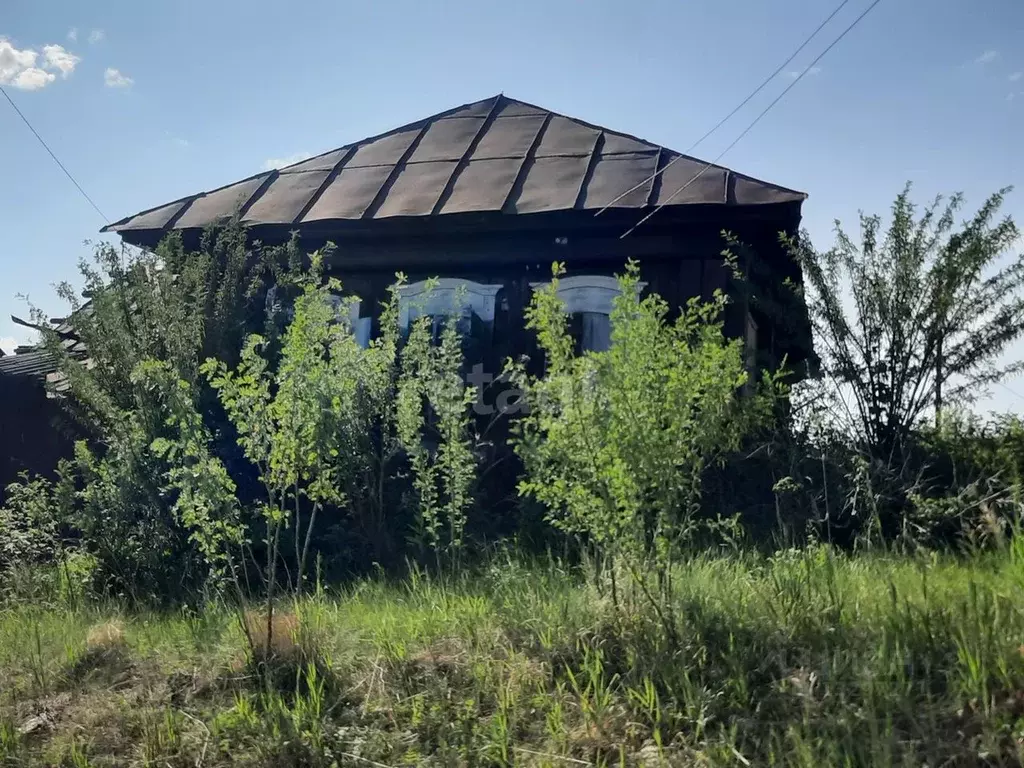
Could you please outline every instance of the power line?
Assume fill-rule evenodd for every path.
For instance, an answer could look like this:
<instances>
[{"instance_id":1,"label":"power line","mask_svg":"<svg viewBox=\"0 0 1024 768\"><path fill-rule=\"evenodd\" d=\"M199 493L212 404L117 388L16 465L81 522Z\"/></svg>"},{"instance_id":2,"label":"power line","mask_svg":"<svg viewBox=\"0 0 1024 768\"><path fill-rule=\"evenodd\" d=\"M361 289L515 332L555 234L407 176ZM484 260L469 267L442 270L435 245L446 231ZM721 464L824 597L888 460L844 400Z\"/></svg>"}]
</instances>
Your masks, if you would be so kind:
<instances>
[{"instance_id":1,"label":"power line","mask_svg":"<svg viewBox=\"0 0 1024 768\"><path fill-rule=\"evenodd\" d=\"M729 113L683 152L647 178L621 194L597 211L596 216L600 215L626 196L639 189L656 178L678 161L694 150L734 116L777 77L807 46L842 9L848 4L850 0L844 0L833 10L787 59L770 74Z\"/></svg>"},{"instance_id":2,"label":"power line","mask_svg":"<svg viewBox=\"0 0 1024 768\"><path fill-rule=\"evenodd\" d=\"M1021 400L1024 400L1024 396L1023 396L1016 391L1000 381L995 381L996 384L1004 389L1008 392L1016 397Z\"/></svg>"},{"instance_id":3,"label":"power line","mask_svg":"<svg viewBox=\"0 0 1024 768\"><path fill-rule=\"evenodd\" d=\"M635 225L620 237L626 237L655 215L673 199L697 180L710 168L714 165L754 128L767 113L786 96L791 89L797 85L803 77L875 8L882 0L874 0L834 41L811 62L776 98L713 160L705 165L697 174L671 194L667 199L646 215Z\"/></svg>"},{"instance_id":4,"label":"power line","mask_svg":"<svg viewBox=\"0 0 1024 768\"><path fill-rule=\"evenodd\" d=\"M109 223L109 220L97 205L59 159L21 111L5 89L0 84L0 91L4 96L21 119L26 125L35 137L76 188L105 222Z\"/></svg>"}]
</instances>

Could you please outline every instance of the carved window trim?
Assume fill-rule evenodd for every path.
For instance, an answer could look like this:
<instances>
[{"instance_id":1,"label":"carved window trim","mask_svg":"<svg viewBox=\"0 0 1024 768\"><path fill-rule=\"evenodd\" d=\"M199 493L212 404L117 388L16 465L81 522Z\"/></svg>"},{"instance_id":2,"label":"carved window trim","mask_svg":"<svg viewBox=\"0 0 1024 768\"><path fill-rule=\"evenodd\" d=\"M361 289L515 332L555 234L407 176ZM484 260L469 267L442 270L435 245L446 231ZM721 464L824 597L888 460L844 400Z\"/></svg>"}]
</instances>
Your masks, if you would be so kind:
<instances>
[{"instance_id":1,"label":"carved window trim","mask_svg":"<svg viewBox=\"0 0 1024 768\"><path fill-rule=\"evenodd\" d=\"M556 294L563 304L566 313L570 315L581 315L584 320L584 335L598 341L597 346L593 343L588 344L586 338L580 340L584 351L604 351L610 343L610 319L614 300L621 292L617 278L604 275L575 275L559 279ZM536 290L549 286L551 282L530 282L531 289ZM608 327L603 332L598 326L598 315L607 318ZM648 284L640 281L637 285L638 296Z\"/></svg>"},{"instance_id":2,"label":"carved window trim","mask_svg":"<svg viewBox=\"0 0 1024 768\"><path fill-rule=\"evenodd\" d=\"M432 289L428 291L428 280L400 286L399 322L402 329L408 329L411 320L422 315L437 316L444 316L456 311L465 316L472 314L489 325L494 322L496 297L504 284L483 284L460 278L439 278ZM460 305L455 306L458 298Z\"/></svg>"}]
</instances>

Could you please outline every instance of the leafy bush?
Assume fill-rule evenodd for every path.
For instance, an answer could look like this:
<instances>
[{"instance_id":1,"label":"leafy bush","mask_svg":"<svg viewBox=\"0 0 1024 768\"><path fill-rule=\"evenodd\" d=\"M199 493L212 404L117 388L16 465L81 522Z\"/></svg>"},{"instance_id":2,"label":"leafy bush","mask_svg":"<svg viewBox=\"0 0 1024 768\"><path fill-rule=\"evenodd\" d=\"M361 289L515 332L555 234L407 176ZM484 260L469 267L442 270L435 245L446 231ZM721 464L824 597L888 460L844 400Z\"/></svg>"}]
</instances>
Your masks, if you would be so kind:
<instances>
[{"instance_id":1,"label":"leafy bush","mask_svg":"<svg viewBox=\"0 0 1024 768\"><path fill-rule=\"evenodd\" d=\"M782 389L775 375L764 374L759 393L741 396L747 378L741 341L724 338L720 318L727 299L720 292L709 302L692 299L675 320L669 320L669 305L658 295L639 296L639 266L632 261L619 279L620 293L613 302L611 348L605 352L575 354L566 314L556 292L562 268L556 264L552 284L537 292L527 314L527 326L536 332L547 368L541 377L530 376L521 365L513 367L512 376L530 409L518 423L515 444L526 470L519 491L544 503L553 526L585 538L601 557L626 565L638 579L652 565L666 589L672 561L689 538L699 507L702 471L738 447L745 433L771 415L773 397Z\"/></svg>"},{"instance_id":2,"label":"leafy bush","mask_svg":"<svg viewBox=\"0 0 1024 768\"><path fill-rule=\"evenodd\" d=\"M432 550L439 568L441 554L445 552L456 557L461 548L478 467L470 434L469 408L476 398L476 389L466 386L460 374L464 365L463 341L455 316L445 319L438 340L434 340L432 319L422 315L414 320L400 359L401 366L395 414L397 434L409 458L414 477L413 484L417 500L417 527L421 545ZM432 434L428 436L428 427L432 427Z\"/></svg>"},{"instance_id":3,"label":"leafy bush","mask_svg":"<svg viewBox=\"0 0 1024 768\"><path fill-rule=\"evenodd\" d=\"M69 463L61 462L55 481L23 475L21 482L10 484L7 489L7 502L0 509L0 597L36 601L55 601L72 605L91 591L96 560L80 549L78 540L71 537L68 521L71 515L75 491L73 469Z\"/></svg>"},{"instance_id":4,"label":"leafy bush","mask_svg":"<svg viewBox=\"0 0 1024 768\"><path fill-rule=\"evenodd\" d=\"M1014 414L997 415L988 419L963 411L946 412L938 427L923 427L916 436L918 470L919 479L911 491L912 509L908 523L917 539L930 544L945 543L964 539L975 544L1003 544L1011 533L1020 528L1024 509L1021 483L1024 478L1024 420Z\"/></svg>"},{"instance_id":5,"label":"leafy bush","mask_svg":"<svg viewBox=\"0 0 1024 768\"><path fill-rule=\"evenodd\" d=\"M420 530L426 531L428 544L438 553L444 546L459 547L475 471L475 458L468 447L468 409L473 397L458 375L462 364L461 341L455 322L447 322L438 342L432 340L429 317L417 318L405 340L398 325L399 278L382 313L380 336L364 349L357 343L344 310L338 312L329 298L342 288L335 280L320 281L319 257L314 254L313 269L294 305L294 315L283 337L279 361L268 361L265 338L253 335L245 344L237 370L210 359L203 367L239 435L239 442L250 461L259 468L266 495L260 506L267 521L267 542L271 563L277 562L282 526L290 514L299 591L319 513L326 510L349 515L343 524L361 531L381 559L396 547L394 511L387 509L386 488L396 484L407 456L412 464ZM433 446L425 437L430 414L441 438ZM437 528L446 519L450 534L443 543ZM303 535L303 507L310 509Z\"/></svg>"},{"instance_id":6,"label":"leafy bush","mask_svg":"<svg viewBox=\"0 0 1024 768\"><path fill-rule=\"evenodd\" d=\"M45 343L59 361L60 377L56 385L63 399L93 438L77 447L74 462L82 485L66 523L77 529L86 547L98 559L100 585L107 591L136 598L171 597L204 584L208 570L194 543L173 512L175 497L166 493L163 480L172 469L167 455L149 450L154 441L166 436L168 414L159 393L132 375L143 361L158 360L174 372L174 378L188 383L195 407L213 434L219 434L223 418L199 376L199 364L207 354L234 361L246 330L264 326L263 289L269 278L286 284L301 264L295 246L265 249L247 242L247 234L238 223L205 234L199 251L186 251L178 237L169 235L153 253L98 244L91 262L80 262L85 302L68 283L58 289L71 308L64 328L44 332ZM232 466L229 440L217 446Z\"/></svg>"}]
</instances>

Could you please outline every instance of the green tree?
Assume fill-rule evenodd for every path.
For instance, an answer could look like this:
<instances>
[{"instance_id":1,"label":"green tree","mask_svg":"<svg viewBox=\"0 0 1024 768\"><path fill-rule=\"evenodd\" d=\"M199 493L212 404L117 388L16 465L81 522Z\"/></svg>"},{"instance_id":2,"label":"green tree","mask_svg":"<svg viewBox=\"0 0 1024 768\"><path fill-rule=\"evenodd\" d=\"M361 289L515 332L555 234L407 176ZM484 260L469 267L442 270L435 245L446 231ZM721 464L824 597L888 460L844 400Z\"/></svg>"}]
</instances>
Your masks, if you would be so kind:
<instances>
[{"instance_id":1,"label":"green tree","mask_svg":"<svg viewBox=\"0 0 1024 768\"><path fill-rule=\"evenodd\" d=\"M1024 367L1021 361L1002 363L999 358L1024 332L1024 254L1013 256L1007 253L1019 236L1012 218L997 219L1007 189L992 195L970 219L956 223L964 198L959 193L944 204L940 197L921 210L911 201L909 184L895 199L887 229L879 216L860 215L860 240L856 243L836 221L837 244L824 253L814 249L807 234L788 242L806 274L807 298L818 350L840 414L872 457L890 467L904 460L913 428L933 409L938 417L946 406L972 401L991 384Z\"/></svg>"},{"instance_id":2,"label":"green tree","mask_svg":"<svg viewBox=\"0 0 1024 768\"><path fill-rule=\"evenodd\" d=\"M318 517L326 509L335 511L375 540L389 523L395 529L395 510L386 510L385 488L400 482L406 457L411 461L420 524L435 552L460 545L476 464L468 437L468 408L474 397L457 375L462 362L461 340L454 322L449 321L437 342L431 337L429 317L418 318L405 340L397 325L400 278L382 312L382 332L366 349L359 346L349 324L346 306L339 311L331 297L342 289L338 281L320 279L321 256L313 253L311 270L294 305L294 315L283 336L279 359L273 360L263 337L251 335L234 370L212 358L203 367L238 434L244 454L258 469L266 493L260 506L267 523L268 593L274 593L281 535L290 517L297 574L296 587L300 593ZM427 439L427 422L436 423L439 440L435 443ZM447 522L449 534L445 542L438 534L439 522Z\"/></svg>"}]
</instances>

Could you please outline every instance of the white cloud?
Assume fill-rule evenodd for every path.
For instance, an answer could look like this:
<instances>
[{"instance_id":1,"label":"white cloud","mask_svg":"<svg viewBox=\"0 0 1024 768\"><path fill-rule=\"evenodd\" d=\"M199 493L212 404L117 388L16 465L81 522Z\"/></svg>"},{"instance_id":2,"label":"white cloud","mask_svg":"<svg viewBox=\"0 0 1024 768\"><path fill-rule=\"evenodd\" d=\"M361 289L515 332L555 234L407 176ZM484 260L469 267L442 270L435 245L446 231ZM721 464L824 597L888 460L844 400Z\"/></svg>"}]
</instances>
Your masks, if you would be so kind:
<instances>
[{"instance_id":1,"label":"white cloud","mask_svg":"<svg viewBox=\"0 0 1024 768\"><path fill-rule=\"evenodd\" d=\"M46 68L59 70L63 77L66 77L73 72L75 68L81 59L59 45L53 44L51 45L45 45L42 49Z\"/></svg>"},{"instance_id":2,"label":"white cloud","mask_svg":"<svg viewBox=\"0 0 1024 768\"><path fill-rule=\"evenodd\" d=\"M822 70L822 68L818 66L812 66L804 70L790 70L784 73L785 77L792 79L796 79L802 76L812 76L820 74Z\"/></svg>"},{"instance_id":3,"label":"white cloud","mask_svg":"<svg viewBox=\"0 0 1024 768\"><path fill-rule=\"evenodd\" d=\"M975 59L975 64L984 65L991 63L997 59L999 55L998 51L990 49L985 51Z\"/></svg>"},{"instance_id":4,"label":"white cloud","mask_svg":"<svg viewBox=\"0 0 1024 768\"><path fill-rule=\"evenodd\" d=\"M34 67L38 54L33 50L18 50L7 40L0 37L0 77L10 77L18 71Z\"/></svg>"},{"instance_id":5,"label":"white cloud","mask_svg":"<svg viewBox=\"0 0 1024 768\"><path fill-rule=\"evenodd\" d=\"M1024 72L1018 71L1010 74L1008 78L1010 82L1016 82L1024 79Z\"/></svg>"},{"instance_id":6,"label":"white cloud","mask_svg":"<svg viewBox=\"0 0 1024 768\"><path fill-rule=\"evenodd\" d=\"M7 85L24 90L38 90L53 82L56 78L55 71L66 77L72 73L81 59L60 45L52 44L43 46L42 62L39 62L39 53L31 49L18 50L9 40L0 38L0 85Z\"/></svg>"},{"instance_id":7,"label":"white cloud","mask_svg":"<svg viewBox=\"0 0 1024 768\"><path fill-rule=\"evenodd\" d=\"M309 158L311 154L307 152L300 152L284 157L267 159L263 164L263 170L273 170L297 163Z\"/></svg>"},{"instance_id":8,"label":"white cloud","mask_svg":"<svg viewBox=\"0 0 1024 768\"><path fill-rule=\"evenodd\" d=\"M72 42L76 42L78 38L78 30L75 26L68 31L67 35L67 39Z\"/></svg>"},{"instance_id":9,"label":"white cloud","mask_svg":"<svg viewBox=\"0 0 1024 768\"><path fill-rule=\"evenodd\" d=\"M38 90L44 87L56 79L55 75L38 68L33 67L18 72L14 77L3 84L9 84L18 89L29 91Z\"/></svg>"},{"instance_id":10,"label":"white cloud","mask_svg":"<svg viewBox=\"0 0 1024 768\"><path fill-rule=\"evenodd\" d=\"M1008 93L1006 97L1006 101L1010 102L1014 100L1015 98L1015 93L1011 92L1012 93Z\"/></svg>"},{"instance_id":11,"label":"white cloud","mask_svg":"<svg viewBox=\"0 0 1024 768\"><path fill-rule=\"evenodd\" d=\"M7 85L24 90L36 90L44 87L55 79L54 75L37 66L38 52L28 49L20 50L16 48L7 39L0 39L0 85Z\"/></svg>"},{"instance_id":12,"label":"white cloud","mask_svg":"<svg viewBox=\"0 0 1024 768\"><path fill-rule=\"evenodd\" d=\"M19 340L10 336L2 336L0 339L0 348L7 354L13 354L15 348L21 344Z\"/></svg>"},{"instance_id":13,"label":"white cloud","mask_svg":"<svg viewBox=\"0 0 1024 768\"><path fill-rule=\"evenodd\" d=\"M95 44L100 42L105 39L105 34L103 30L99 29L93 29L90 33L88 37L88 42L91 44Z\"/></svg>"},{"instance_id":14,"label":"white cloud","mask_svg":"<svg viewBox=\"0 0 1024 768\"><path fill-rule=\"evenodd\" d=\"M132 78L122 73L118 69L112 68L107 68L104 74L104 82L107 87L116 88L126 88L131 86L135 82Z\"/></svg>"}]
</instances>

